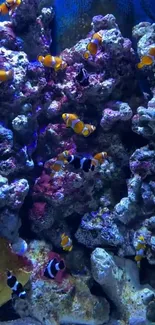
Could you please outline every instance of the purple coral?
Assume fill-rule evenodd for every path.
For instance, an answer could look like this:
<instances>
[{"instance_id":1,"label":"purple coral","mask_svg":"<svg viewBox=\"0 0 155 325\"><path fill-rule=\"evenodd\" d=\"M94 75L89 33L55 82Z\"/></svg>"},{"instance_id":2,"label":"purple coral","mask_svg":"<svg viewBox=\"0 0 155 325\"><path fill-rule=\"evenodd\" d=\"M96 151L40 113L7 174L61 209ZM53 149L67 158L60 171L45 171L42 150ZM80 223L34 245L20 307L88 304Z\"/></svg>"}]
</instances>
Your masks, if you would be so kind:
<instances>
[{"instance_id":1,"label":"purple coral","mask_svg":"<svg viewBox=\"0 0 155 325\"><path fill-rule=\"evenodd\" d=\"M155 130L155 110L154 112L155 106L155 99L154 97L148 102L148 106L147 108L143 107L139 107L137 110L137 114L133 116L132 123L132 127L133 131L140 135L141 135L148 139L154 139L155 135L154 136Z\"/></svg>"},{"instance_id":2,"label":"purple coral","mask_svg":"<svg viewBox=\"0 0 155 325\"><path fill-rule=\"evenodd\" d=\"M114 102L108 102L110 103L106 104L106 108L103 111L103 117L102 117L100 125L102 126L103 130L107 131L110 130L115 123L115 122L120 121L127 121L131 119L132 115L132 111L130 107L127 103L119 102L121 101L118 101Z\"/></svg>"},{"instance_id":3,"label":"purple coral","mask_svg":"<svg viewBox=\"0 0 155 325\"><path fill-rule=\"evenodd\" d=\"M155 164L154 166L155 158L155 154L154 150L150 150L148 146L146 146L136 150L135 151L131 156L130 159L130 168L133 174L138 174L142 176L144 178L148 175L153 175L155 171Z\"/></svg>"},{"instance_id":4,"label":"purple coral","mask_svg":"<svg viewBox=\"0 0 155 325\"><path fill-rule=\"evenodd\" d=\"M110 213L110 211L108 212L104 212L105 211L101 209L101 213L100 211L96 211L96 213L92 212L91 214L85 214L82 219L81 222L80 226L77 231L75 235L75 236L79 243L81 243L88 247L94 248L95 247L100 246L104 247L105 246L115 246L115 247L122 244L123 243L123 239L122 235L114 221Z\"/></svg>"}]
</instances>

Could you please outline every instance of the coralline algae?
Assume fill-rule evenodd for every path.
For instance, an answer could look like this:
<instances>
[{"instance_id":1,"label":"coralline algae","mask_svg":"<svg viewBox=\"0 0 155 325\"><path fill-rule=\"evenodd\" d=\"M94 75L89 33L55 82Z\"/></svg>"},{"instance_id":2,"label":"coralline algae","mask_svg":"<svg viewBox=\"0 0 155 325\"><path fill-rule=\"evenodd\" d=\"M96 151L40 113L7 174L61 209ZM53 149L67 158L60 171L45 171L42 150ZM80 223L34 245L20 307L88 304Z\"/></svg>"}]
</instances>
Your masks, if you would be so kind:
<instances>
[{"instance_id":1,"label":"coralline algae","mask_svg":"<svg viewBox=\"0 0 155 325\"><path fill-rule=\"evenodd\" d=\"M54 13L48 2L25 0L10 18L11 22L0 23L0 61L1 69L14 69L14 79L0 84L0 235L8 241L9 247L14 246L14 256L24 250L25 257L31 260L33 265L30 278L31 291L27 283L26 290L28 294L26 300L15 299L14 306L22 317L31 317L45 325L74 324L143 324L147 325L147 318L153 320L154 290L148 286L147 270L155 265L155 180L154 113L155 101L154 96L148 101L146 95L140 92L136 74L136 55L130 40L123 37L114 16L110 14L103 16L94 16L92 22L92 32L72 47L63 50L61 57L67 64L66 69L56 72L37 61L37 56L48 54L51 40L50 27ZM58 155L65 151L86 158L92 158L97 152L107 152L106 158L99 168L87 173L67 163L60 171L51 176L51 167ZM138 41L138 52L140 59L154 43L154 24L142 23L134 27L133 35ZM87 138L73 132L72 128L67 128L61 117L63 113L77 114L80 120L95 126L96 130ZM43 271L50 257L61 256L64 260L67 267L61 278L61 283L43 278ZM144 237L146 247L140 270L144 268L144 286L140 285L138 279L138 266L134 260L139 235ZM83 56L94 32L99 32L102 39L96 55L85 60ZM73 249L71 253L64 252L61 246L61 236L64 232L73 240ZM85 68L89 76L89 84L84 87L75 79L80 68ZM152 93L154 93L154 64L142 71L150 82ZM26 233L31 236L27 241L21 233L26 223ZM20 237L26 240L28 246L20 246ZM131 280L131 273L136 280L136 285ZM117 322L114 311L119 311ZM31 237L39 238L34 242Z\"/></svg>"}]
</instances>

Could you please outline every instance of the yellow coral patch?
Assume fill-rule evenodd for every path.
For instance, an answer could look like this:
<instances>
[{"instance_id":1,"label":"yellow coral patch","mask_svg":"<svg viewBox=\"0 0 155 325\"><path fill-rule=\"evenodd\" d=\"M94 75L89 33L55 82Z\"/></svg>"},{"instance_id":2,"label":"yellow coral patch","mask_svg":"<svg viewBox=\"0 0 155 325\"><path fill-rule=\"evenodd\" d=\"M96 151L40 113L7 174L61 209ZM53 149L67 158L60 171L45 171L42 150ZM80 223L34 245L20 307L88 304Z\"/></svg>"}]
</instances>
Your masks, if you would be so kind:
<instances>
[{"instance_id":1,"label":"yellow coral patch","mask_svg":"<svg viewBox=\"0 0 155 325\"><path fill-rule=\"evenodd\" d=\"M8 277L4 276L0 279L0 306L1 306L11 299L12 290L8 287L6 280L7 282L7 278ZM28 282L30 275L30 273L23 270L19 270L16 272L12 274L15 275L17 279L23 286Z\"/></svg>"},{"instance_id":2,"label":"yellow coral patch","mask_svg":"<svg viewBox=\"0 0 155 325\"><path fill-rule=\"evenodd\" d=\"M30 276L30 272L27 272L24 268L24 264L23 260L16 255L12 253L11 248L10 250L9 244L7 240L3 238L0 238L0 250L1 254L0 263L0 306L1 306L5 303L11 299L11 291L7 284L7 278L6 273L8 268L15 276L16 276L18 281L24 286L28 281Z\"/></svg>"}]
</instances>

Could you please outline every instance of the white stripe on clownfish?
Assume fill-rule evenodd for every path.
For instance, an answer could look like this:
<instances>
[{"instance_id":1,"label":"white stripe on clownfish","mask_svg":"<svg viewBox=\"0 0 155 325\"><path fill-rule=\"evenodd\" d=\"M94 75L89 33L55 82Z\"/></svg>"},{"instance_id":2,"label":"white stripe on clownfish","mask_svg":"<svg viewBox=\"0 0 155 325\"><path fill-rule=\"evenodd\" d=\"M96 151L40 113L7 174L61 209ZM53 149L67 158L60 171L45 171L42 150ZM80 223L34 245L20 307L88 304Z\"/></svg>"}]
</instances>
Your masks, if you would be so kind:
<instances>
[{"instance_id":1,"label":"white stripe on clownfish","mask_svg":"<svg viewBox=\"0 0 155 325\"><path fill-rule=\"evenodd\" d=\"M49 274L51 278L54 278L54 276L51 272L51 265L53 261L53 258L49 263L47 267L48 274Z\"/></svg>"},{"instance_id":2,"label":"white stripe on clownfish","mask_svg":"<svg viewBox=\"0 0 155 325\"><path fill-rule=\"evenodd\" d=\"M83 169L83 165L86 160L88 159L86 158L85 157L81 159L80 164L80 168Z\"/></svg>"},{"instance_id":3,"label":"white stripe on clownfish","mask_svg":"<svg viewBox=\"0 0 155 325\"><path fill-rule=\"evenodd\" d=\"M82 122L81 121L80 119L74 119L76 120L72 120L71 124L71 128L75 129L74 128L75 126L78 122Z\"/></svg>"}]
</instances>

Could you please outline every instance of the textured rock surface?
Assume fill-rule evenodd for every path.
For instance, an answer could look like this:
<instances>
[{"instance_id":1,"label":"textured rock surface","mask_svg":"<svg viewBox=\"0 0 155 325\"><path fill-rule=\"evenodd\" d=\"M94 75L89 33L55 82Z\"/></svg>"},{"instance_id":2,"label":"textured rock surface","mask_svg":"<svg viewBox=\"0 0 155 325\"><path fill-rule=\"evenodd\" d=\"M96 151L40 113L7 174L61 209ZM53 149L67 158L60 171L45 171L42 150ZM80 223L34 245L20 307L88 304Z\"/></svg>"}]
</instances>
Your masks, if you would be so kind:
<instances>
[{"instance_id":1,"label":"textured rock surface","mask_svg":"<svg viewBox=\"0 0 155 325\"><path fill-rule=\"evenodd\" d=\"M109 310L112 319L110 325L126 325L145 324L146 316L153 321L154 292L144 284L148 282L155 287L153 274L155 262L155 198L154 113L155 103L154 96L148 103L148 96L142 92L137 81L136 56L130 40L123 37L113 15L97 16L93 18L91 32L71 48L66 49L60 54L67 65L66 69L57 72L44 66L36 60L38 55L49 53L49 48L51 39L50 24L53 18L53 10L47 0L24 0L11 17L12 23L0 23L0 61L1 69L14 69L14 78L0 84L0 235L11 241L16 241L23 231L29 245L26 255L32 259L33 268L31 278L32 288L26 287L29 297L22 303L17 298L15 307L22 317L33 316L44 325L75 324L101 324L109 322ZM88 173L69 164L61 171L51 177L51 166L56 160L58 155L66 150L82 157L91 158L98 152L107 151L107 157L101 166ZM143 23L134 29L134 35L139 40L138 51L140 57L148 52L154 41L154 25ZM90 123L97 128L88 138L75 133L72 128L67 128L62 118L62 113L76 113L84 123ZM61 274L61 282L43 278L43 271L48 260L56 256L64 259L67 267ZM138 270L134 258L136 254L136 247L139 236L143 236L145 243L145 254L140 264L144 286L140 287L137 276ZM94 32L100 32L102 39L96 55L85 60L83 56ZM61 246L61 233L66 233L73 242L73 249L71 253L64 252ZM85 67L89 76L89 84L84 86L76 79L79 69ZM154 92L154 64L139 72L150 79L151 88ZM35 237L48 241L50 246L41 241L30 241ZM118 322L112 312L120 312ZM115 257L107 252L115 252ZM106 293L109 303L104 297ZM127 257L128 261L122 258Z\"/></svg>"},{"instance_id":2,"label":"textured rock surface","mask_svg":"<svg viewBox=\"0 0 155 325\"><path fill-rule=\"evenodd\" d=\"M15 304L15 309L22 317L28 315L38 320L42 323L50 325L64 323L71 324L75 323L90 324L102 324L108 321L109 317L109 305L105 298L92 295L87 284L87 279L70 276L66 274L61 283L59 283L54 280L49 280L41 276L40 270L47 264L49 247L43 243L35 241L30 244L29 250L26 255L33 260L33 269L31 279L32 289L26 301L21 302L17 300Z\"/></svg>"},{"instance_id":3,"label":"textured rock surface","mask_svg":"<svg viewBox=\"0 0 155 325\"><path fill-rule=\"evenodd\" d=\"M135 26L133 30L133 36L137 41L138 39L137 50L140 58L145 55L148 55L149 53L149 49L152 47L154 47L155 33L155 25L154 23L152 24L148 22L141 22L141 23ZM155 78L154 72L155 62L154 60L152 65L145 66L143 73L144 73L147 78L149 82L153 93L155 93Z\"/></svg>"},{"instance_id":4,"label":"textured rock surface","mask_svg":"<svg viewBox=\"0 0 155 325\"><path fill-rule=\"evenodd\" d=\"M94 278L102 287L104 291L108 296L114 303L118 308L123 316L123 319L127 321L134 318L141 316L146 321L146 288L142 288L139 283L138 271L133 262L128 260L118 259L107 253L104 249L96 248L93 252L91 256L91 261L92 273ZM154 295L153 291L151 291L152 297L149 299L153 299Z\"/></svg>"},{"instance_id":5,"label":"textured rock surface","mask_svg":"<svg viewBox=\"0 0 155 325\"><path fill-rule=\"evenodd\" d=\"M0 214L0 236L4 237L11 241L15 240L18 235L18 231L21 225L21 221L18 214L19 210L22 205L27 194L29 190L29 185L26 179L15 180L15 181L10 184L8 184L8 179L4 177L1 176L0 179L1 186L0 193L0 209L1 207Z\"/></svg>"},{"instance_id":6,"label":"textured rock surface","mask_svg":"<svg viewBox=\"0 0 155 325\"><path fill-rule=\"evenodd\" d=\"M123 237L117 226L114 222L112 217L108 211L106 212L105 213L103 208L103 212L100 213L98 212L84 215L84 216L81 221L81 224L75 235L75 236L79 243L83 244L87 247L89 247L93 248L97 246L116 246L114 247L120 246L123 242Z\"/></svg>"},{"instance_id":7,"label":"textured rock surface","mask_svg":"<svg viewBox=\"0 0 155 325\"><path fill-rule=\"evenodd\" d=\"M155 105L155 97L154 97L148 102L148 106L147 108L143 107L139 107L137 110L137 114L133 116L132 123L132 127L133 131L140 135L141 135L146 138L149 139L153 140L154 138L154 133L155 115L154 111Z\"/></svg>"},{"instance_id":8,"label":"textured rock surface","mask_svg":"<svg viewBox=\"0 0 155 325\"><path fill-rule=\"evenodd\" d=\"M33 319L34 318L27 317L26 318L14 320L6 322L0 322L1 325L40 325L42 324L38 321Z\"/></svg>"},{"instance_id":9,"label":"textured rock surface","mask_svg":"<svg viewBox=\"0 0 155 325\"><path fill-rule=\"evenodd\" d=\"M32 301L33 315L39 320L43 322L45 319L51 324L56 323L54 324L65 323L71 324L73 323L96 324L103 324L108 320L109 316L109 308L108 304L104 298L97 298L91 295L89 290L85 283L80 279L75 279L72 283L72 290L68 291L68 293L62 293L65 289L65 282L62 289L57 287L55 284L51 284L40 281L35 290L35 285L33 285L33 292ZM38 299L38 297L42 295L42 299ZM47 307L47 301L50 301L49 305ZM66 286L70 284L66 282ZM52 311L54 306L54 314Z\"/></svg>"},{"instance_id":10,"label":"textured rock surface","mask_svg":"<svg viewBox=\"0 0 155 325\"><path fill-rule=\"evenodd\" d=\"M103 116L100 123L104 131L107 131L111 129L116 122L121 121L126 121L131 119L132 115L132 111L130 107L127 103L119 102L121 101L117 101L115 102L110 102L106 104L106 108L104 108L103 112Z\"/></svg>"},{"instance_id":11,"label":"textured rock surface","mask_svg":"<svg viewBox=\"0 0 155 325\"><path fill-rule=\"evenodd\" d=\"M48 50L51 40L51 30L50 30L52 19L53 21L54 14L53 7L52 9L50 0L45 1L45 0L41 1L35 0L33 2L29 0L25 0L13 14L11 18L13 29L18 36L23 35L23 49L28 55L30 59L35 59L38 54L41 53L45 54ZM29 12L29 14L26 13ZM26 27L29 26L29 28ZM37 38L37 43L36 41Z\"/></svg>"}]
</instances>

